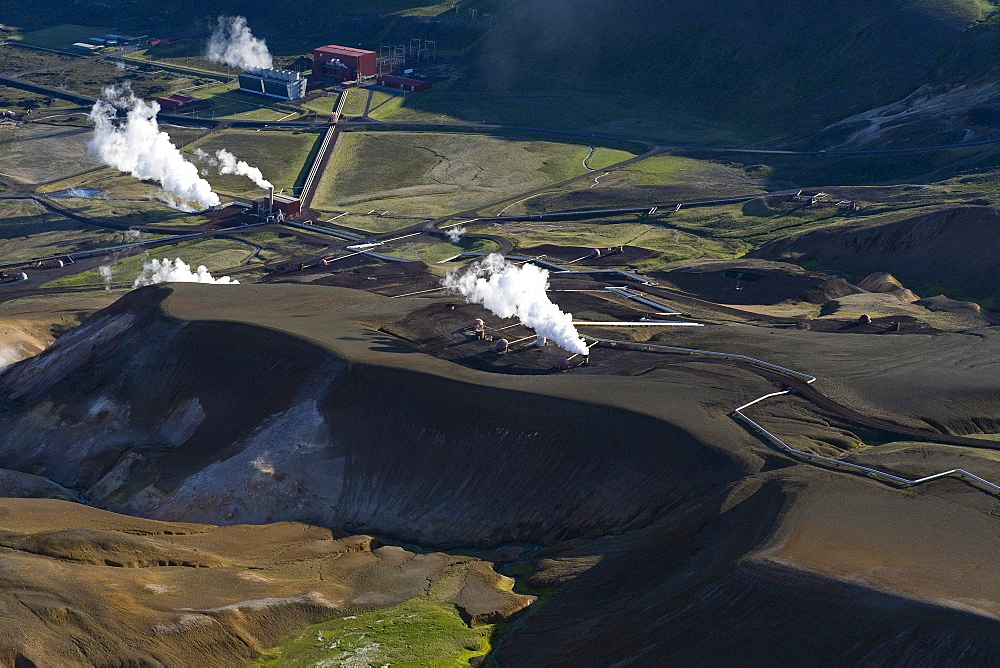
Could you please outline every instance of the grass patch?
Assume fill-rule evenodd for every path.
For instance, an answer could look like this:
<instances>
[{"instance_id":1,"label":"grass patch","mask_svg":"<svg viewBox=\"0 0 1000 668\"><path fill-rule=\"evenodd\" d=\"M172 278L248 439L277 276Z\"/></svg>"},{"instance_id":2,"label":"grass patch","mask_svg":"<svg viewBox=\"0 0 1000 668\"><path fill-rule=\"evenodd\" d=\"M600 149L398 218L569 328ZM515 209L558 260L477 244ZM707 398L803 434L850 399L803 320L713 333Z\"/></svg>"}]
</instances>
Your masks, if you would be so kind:
<instances>
[{"instance_id":1,"label":"grass patch","mask_svg":"<svg viewBox=\"0 0 1000 668\"><path fill-rule=\"evenodd\" d=\"M239 75L240 69L231 67L218 63L214 63L203 58L195 56L186 56L172 57L163 55L164 47L156 47L152 49L142 50L127 54L126 58L152 63L158 63L166 66L177 67L213 74L222 74L234 76Z\"/></svg>"},{"instance_id":2,"label":"grass patch","mask_svg":"<svg viewBox=\"0 0 1000 668\"><path fill-rule=\"evenodd\" d=\"M527 222L503 224L502 229L489 228L485 230L492 234L500 234L515 241L517 247L531 247L543 244L570 246L606 247L618 245L630 245L663 253L663 259L649 264L653 266L667 262L693 258L716 257L728 258L741 256L743 245L725 240L718 240L671 228L639 222L633 218L603 222L591 221L556 223Z\"/></svg>"},{"instance_id":3,"label":"grass patch","mask_svg":"<svg viewBox=\"0 0 1000 668\"><path fill-rule=\"evenodd\" d=\"M433 217L471 208L584 173L582 162L590 150L582 145L523 141L488 136L427 133L353 133L341 137L336 153L319 186L313 207L322 211L348 210L357 213L366 213L372 209L385 210L398 214Z\"/></svg>"},{"instance_id":4,"label":"grass patch","mask_svg":"<svg viewBox=\"0 0 1000 668\"><path fill-rule=\"evenodd\" d=\"M339 101L340 94L334 94L321 96L305 102L301 106L305 109L310 110L322 115L332 115Z\"/></svg>"},{"instance_id":5,"label":"grass patch","mask_svg":"<svg viewBox=\"0 0 1000 668\"><path fill-rule=\"evenodd\" d=\"M386 244L373 250L374 252L414 261L420 261L430 264L436 263L453 257L464 252L477 252L488 253L498 251L500 247L493 241L480 239L460 240L458 244L449 243L435 239L423 239L415 237L400 242Z\"/></svg>"},{"instance_id":6,"label":"grass patch","mask_svg":"<svg viewBox=\"0 0 1000 668\"><path fill-rule=\"evenodd\" d=\"M595 147L594 152L587 161L587 166L594 170L598 170L605 169L610 166L633 158L636 154L631 152L603 147Z\"/></svg>"},{"instance_id":7,"label":"grass patch","mask_svg":"<svg viewBox=\"0 0 1000 668\"><path fill-rule=\"evenodd\" d=\"M507 214L532 213L578 209L610 208L625 206L648 206L723 197L764 193L770 188L766 168L759 165L745 165L719 162L666 154L654 156L608 172L594 165L631 158L631 154L607 148L598 148L588 164L597 170L591 177L549 192L509 208Z\"/></svg>"},{"instance_id":8,"label":"grass patch","mask_svg":"<svg viewBox=\"0 0 1000 668\"><path fill-rule=\"evenodd\" d=\"M79 42L89 43L89 37L102 37L114 31L110 28L80 25L76 24L63 24L11 37L13 39L31 45L45 48L61 50L72 50L72 43Z\"/></svg>"},{"instance_id":9,"label":"grass patch","mask_svg":"<svg viewBox=\"0 0 1000 668\"><path fill-rule=\"evenodd\" d=\"M174 210L160 201L147 199L143 200L115 199L110 200L98 199L66 199L61 201L62 205L88 217L98 218L131 225L139 225L161 223L169 223L166 227L192 226L206 223L205 218ZM158 187L146 186L149 190L150 197L161 192ZM135 182L143 186L147 185L141 182Z\"/></svg>"},{"instance_id":10,"label":"grass patch","mask_svg":"<svg viewBox=\"0 0 1000 668\"><path fill-rule=\"evenodd\" d=\"M298 189L305 177L303 173L310 154L321 137L317 132L306 132L270 130L262 131L235 129L229 129L210 134L186 147L185 152L190 153L197 147L211 154L224 148L251 165L258 167L265 178L274 184L276 192L281 191L298 193ZM205 177L217 192L233 196L256 197L261 195L261 189L246 177L234 175L219 175L216 169L205 165Z\"/></svg>"},{"instance_id":11,"label":"grass patch","mask_svg":"<svg viewBox=\"0 0 1000 668\"><path fill-rule=\"evenodd\" d=\"M263 262L269 262L318 253L329 247L329 243L307 241L296 235L287 233L271 232L260 232L252 234L238 234L231 235L235 238L244 240L261 248L256 258Z\"/></svg>"},{"instance_id":12,"label":"grass patch","mask_svg":"<svg viewBox=\"0 0 1000 668\"><path fill-rule=\"evenodd\" d=\"M204 82L195 78L176 74L153 68L129 69L121 70L109 62L90 60L80 60L75 64L50 72L40 72L24 75L23 79L33 83L61 89L97 98L104 87L112 85L122 85L128 82L137 96L147 98L168 95L183 89L187 89Z\"/></svg>"},{"instance_id":13,"label":"grass patch","mask_svg":"<svg viewBox=\"0 0 1000 668\"><path fill-rule=\"evenodd\" d=\"M349 88L343 94L347 96L342 111L342 115L346 117L354 117L363 116L366 109L369 96L369 89Z\"/></svg>"},{"instance_id":14,"label":"grass patch","mask_svg":"<svg viewBox=\"0 0 1000 668\"><path fill-rule=\"evenodd\" d=\"M453 586L463 565L458 565L430 586L424 595L386 609L363 612L315 625L293 640L277 648L265 650L254 665L259 667L337 665L364 666L415 666L467 668L471 659L489 653L497 634L497 627L491 624L470 629L461 618L455 606L447 601L447 590Z\"/></svg>"},{"instance_id":15,"label":"grass patch","mask_svg":"<svg viewBox=\"0 0 1000 668\"><path fill-rule=\"evenodd\" d=\"M218 84L195 88L189 91L192 96L206 100L188 115L203 117L229 118L247 120L274 121L282 119L293 119L303 114L301 109L282 105L273 99L240 91L237 83L218 83Z\"/></svg>"},{"instance_id":16,"label":"grass patch","mask_svg":"<svg viewBox=\"0 0 1000 668\"><path fill-rule=\"evenodd\" d=\"M456 123L465 123L470 122L446 113L423 110L411 104L412 98L427 94L427 91L405 94L391 93L380 90L373 90L373 96L368 116L377 120L405 122Z\"/></svg>"},{"instance_id":17,"label":"grass patch","mask_svg":"<svg viewBox=\"0 0 1000 668\"><path fill-rule=\"evenodd\" d=\"M35 110L33 115L38 116L45 115L38 112L75 106L68 101L8 86L0 86L0 109L8 109L19 113L23 113L29 110Z\"/></svg>"},{"instance_id":18,"label":"grass patch","mask_svg":"<svg viewBox=\"0 0 1000 668\"><path fill-rule=\"evenodd\" d=\"M261 667L330 665L453 666L457 668L469 665L469 659L488 652L491 627L467 628L453 605L418 599L384 610L364 613L314 626L305 634L280 648L265 651L255 665Z\"/></svg>"},{"instance_id":19,"label":"grass patch","mask_svg":"<svg viewBox=\"0 0 1000 668\"><path fill-rule=\"evenodd\" d=\"M458 4L458 0L447 0L438 4L419 6L405 9L395 12L396 15L402 17L436 17L446 12L454 9Z\"/></svg>"},{"instance_id":20,"label":"grass patch","mask_svg":"<svg viewBox=\"0 0 1000 668\"><path fill-rule=\"evenodd\" d=\"M0 45L0 73L13 73L46 68L61 65L73 60L72 57L48 52L40 51L20 46L15 42Z\"/></svg>"},{"instance_id":21,"label":"grass patch","mask_svg":"<svg viewBox=\"0 0 1000 668\"><path fill-rule=\"evenodd\" d=\"M154 259L171 259L180 258L194 267L204 265L213 273L237 267L253 252L238 241L222 239L205 239L207 240L183 242L173 246L154 249L145 254L112 262L113 276L112 283L133 283L140 273L144 263ZM53 280L41 286L47 288L101 285L105 282L96 268L87 271Z\"/></svg>"},{"instance_id":22,"label":"grass patch","mask_svg":"<svg viewBox=\"0 0 1000 668\"><path fill-rule=\"evenodd\" d=\"M80 171L97 167L99 163L86 156L86 145L92 135L88 130L71 126L67 127L45 124L26 124L15 127L0 125L0 173L23 183L38 183L65 178Z\"/></svg>"},{"instance_id":23,"label":"grass patch","mask_svg":"<svg viewBox=\"0 0 1000 668\"><path fill-rule=\"evenodd\" d=\"M0 255L4 262L15 262L85 251L123 244L127 241L123 232L115 232L97 228L64 218L43 208L32 200L2 200L0 204ZM156 235L142 235L140 239L153 239Z\"/></svg>"}]
</instances>

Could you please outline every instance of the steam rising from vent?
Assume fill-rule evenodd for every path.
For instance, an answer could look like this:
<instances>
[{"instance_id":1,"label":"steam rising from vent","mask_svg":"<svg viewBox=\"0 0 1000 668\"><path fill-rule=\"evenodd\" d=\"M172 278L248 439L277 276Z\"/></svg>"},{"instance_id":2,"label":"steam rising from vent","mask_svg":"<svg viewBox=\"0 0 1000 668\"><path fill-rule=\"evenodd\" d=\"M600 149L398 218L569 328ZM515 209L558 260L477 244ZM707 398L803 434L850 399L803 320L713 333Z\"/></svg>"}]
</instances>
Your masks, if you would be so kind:
<instances>
[{"instance_id":1,"label":"steam rising from vent","mask_svg":"<svg viewBox=\"0 0 1000 668\"><path fill-rule=\"evenodd\" d=\"M161 260L155 259L144 264L142 271L133 284L133 288L137 288L160 283L180 282L214 284L230 284L235 285L240 283L228 276L224 276L217 279L210 274L205 266L200 266L193 273L190 266L178 258L173 261L165 259Z\"/></svg>"},{"instance_id":2,"label":"steam rising from vent","mask_svg":"<svg viewBox=\"0 0 1000 668\"><path fill-rule=\"evenodd\" d=\"M111 285L114 275L113 267L109 264L105 264L98 267L98 271L105 285L105 289L109 291L111 290Z\"/></svg>"},{"instance_id":3,"label":"steam rising from vent","mask_svg":"<svg viewBox=\"0 0 1000 668\"><path fill-rule=\"evenodd\" d=\"M170 194L164 201L174 208L185 211L208 208L219 204L220 200L207 181L199 176L197 167L184 158L167 133L159 131L156 119L159 104L145 102L134 95L129 84L119 87L108 87L102 90L102 98L95 103L88 118L95 124L94 135L88 145L88 152L104 164L141 179L156 180Z\"/></svg>"},{"instance_id":4,"label":"steam rising from vent","mask_svg":"<svg viewBox=\"0 0 1000 668\"><path fill-rule=\"evenodd\" d=\"M264 179L260 169L250 166L247 162L237 159L235 155L224 149L217 151L214 156L199 148L192 153L199 159L218 169L220 174L232 174L245 176L264 189L274 188L272 183Z\"/></svg>"},{"instance_id":5,"label":"steam rising from vent","mask_svg":"<svg viewBox=\"0 0 1000 668\"><path fill-rule=\"evenodd\" d=\"M264 40L254 37L249 29L246 18L241 16L220 16L207 45L205 56L208 60L244 69L252 67L269 69L273 67L273 60Z\"/></svg>"},{"instance_id":6,"label":"steam rising from vent","mask_svg":"<svg viewBox=\"0 0 1000 668\"><path fill-rule=\"evenodd\" d=\"M220 174L233 174L245 176L254 182L255 184L264 189L274 188L268 180L264 179L260 169L251 166L244 161L238 159L231 153L221 148L215 155L219 162L219 170Z\"/></svg>"},{"instance_id":7,"label":"steam rising from vent","mask_svg":"<svg viewBox=\"0 0 1000 668\"><path fill-rule=\"evenodd\" d=\"M549 298L546 292L548 285L548 271L529 263L517 266L506 261L502 255L494 253L475 263L463 272L459 270L450 272L443 281L444 288L461 294L467 301L481 304L500 318L518 317L522 324L534 330L539 336L551 339L562 348L570 352L584 355L588 354L588 347L572 323L572 315L562 312Z\"/></svg>"},{"instance_id":8,"label":"steam rising from vent","mask_svg":"<svg viewBox=\"0 0 1000 668\"><path fill-rule=\"evenodd\" d=\"M465 227L460 225L449 228L446 232L446 236L451 243L456 243L465 235L467 231Z\"/></svg>"}]
</instances>

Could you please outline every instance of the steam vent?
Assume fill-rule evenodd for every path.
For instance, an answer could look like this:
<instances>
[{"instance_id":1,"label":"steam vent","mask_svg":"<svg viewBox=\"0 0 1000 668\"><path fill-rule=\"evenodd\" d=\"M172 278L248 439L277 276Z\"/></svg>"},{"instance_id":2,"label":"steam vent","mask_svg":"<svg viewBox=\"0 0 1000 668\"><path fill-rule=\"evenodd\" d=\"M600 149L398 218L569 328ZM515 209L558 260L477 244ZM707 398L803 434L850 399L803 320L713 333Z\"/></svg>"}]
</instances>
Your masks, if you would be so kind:
<instances>
[{"instance_id":1,"label":"steam vent","mask_svg":"<svg viewBox=\"0 0 1000 668\"><path fill-rule=\"evenodd\" d=\"M1000 666L1000 85L1000 0L907 0L824 3L784 0L753 11L735 0L328 2L22 0L4 4L0 33L0 667L282 667Z\"/></svg>"}]
</instances>

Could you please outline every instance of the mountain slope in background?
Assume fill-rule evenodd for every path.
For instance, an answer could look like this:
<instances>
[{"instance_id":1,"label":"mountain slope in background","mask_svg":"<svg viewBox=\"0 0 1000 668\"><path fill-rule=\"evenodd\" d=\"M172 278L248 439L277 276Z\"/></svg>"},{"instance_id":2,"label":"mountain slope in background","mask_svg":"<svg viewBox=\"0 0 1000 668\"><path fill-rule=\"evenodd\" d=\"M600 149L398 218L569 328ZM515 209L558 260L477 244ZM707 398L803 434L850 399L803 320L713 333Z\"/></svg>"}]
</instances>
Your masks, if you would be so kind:
<instances>
[{"instance_id":1,"label":"mountain slope in background","mask_svg":"<svg viewBox=\"0 0 1000 668\"><path fill-rule=\"evenodd\" d=\"M852 116L904 99L928 83L945 92L958 84L974 83L997 68L998 25L990 19L996 7L986 0L874 0L864 3L839 0L819 4L797 0L718 0L713 3L686 1L663 3L646 0L550 0L546 2L472 0L456 10L450 2L407 0L278 1L271 3L181 1L158 6L151 16L147 3L138 0L80 1L41 11L42 4L33 0L8 10L5 22L28 30L64 23L95 23L98 16L122 16L122 29L204 35L213 16L224 13L242 13L278 54L302 53L329 41L375 48L381 43L404 43L411 37L437 38L439 53L449 56L448 83L408 101L414 106L467 119L581 127L682 140L717 141L802 139ZM956 125L973 125L986 111L949 120ZM842 128L831 132L835 139L852 134Z\"/></svg>"}]
</instances>

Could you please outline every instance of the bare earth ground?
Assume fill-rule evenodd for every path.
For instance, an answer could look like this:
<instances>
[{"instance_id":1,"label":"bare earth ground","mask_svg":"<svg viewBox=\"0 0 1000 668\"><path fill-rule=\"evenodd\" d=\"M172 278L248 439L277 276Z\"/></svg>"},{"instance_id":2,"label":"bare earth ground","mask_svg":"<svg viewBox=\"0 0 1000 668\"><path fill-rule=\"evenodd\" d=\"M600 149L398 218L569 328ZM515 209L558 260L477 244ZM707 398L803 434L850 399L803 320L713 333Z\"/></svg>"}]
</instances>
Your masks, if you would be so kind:
<instances>
[{"instance_id":1,"label":"bare earth ground","mask_svg":"<svg viewBox=\"0 0 1000 668\"><path fill-rule=\"evenodd\" d=\"M352 577L338 570L319 586L283 570L257 592L226 588L252 557L266 570L269 557L233 553L226 533L250 530L204 526L259 524L283 546L283 531L329 532L284 521L336 528L334 535L373 534L419 543L434 563L434 550L537 545L518 575L545 600L506 634L493 656L503 664L721 661L736 654L761 662L800 663L803 656L860 662L937 661L959 653L970 662L995 662L997 594L990 579L995 497L954 479L906 490L788 458L729 418L731 408L782 386L749 366L617 348L595 348L589 366L554 373L555 348L519 348L502 358L467 333L468 322L483 316L493 328L509 324L449 296L395 299L332 285L278 285L176 286L136 290L39 355L0 376L7 399L0 417L0 466L37 476L15 481L40 493L70 499L80 489L96 506L167 522L196 522L204 543L152 532L141 540L92 540L93 515L65 516L63 528L74 527L72 550L50 540L41 555L15 512L4 520L7 559L41 560L46 569L90 568L96 583L105 571L132 572L106 563L197 548L213 569L162 566L134 569L139 579L166 568L160 582L132 579L101 607L63 600L55 626L94 629L79 619L121 625L118 609L130 611L123 635L148 639L128 649L89 629L82 656L198 657L205 633L233 634L228 610L239 609L239 636L252 639L221 654L234 661L283 642L309 624L343 615ZM995 440L975 447L935 444L934 433L985 435L1000 431L994 381L998 340L992 329L864 334L709 321L703 328L589 329L588 334L747 354L820 377L815 390L852 410L883 420L877 429L828 415L825 408L796 397L755 406L752 416L801 447L915 477L957 466L1000 481ZM554 292L553 299L582 318L625 319L645 308L602 293ZM398 293L419 288L426 276L416 263L412 274L350 269L361 284ZM38 658L50 630L13 616L24 631L10 651ZM924 443L891 447L893 424L927 433ZM132 593L144 584L172 584L180 583L174 598ZM276 625L260 600L295 599ZM664 283L647 289L660 300L685 293ZM31 584L44 600L60 595L44 581ZM378 549L357 556L381 564ZM570 290L574 279L560 278L553 287ZM806 273L806 291L824 282ZM206 615L215 621L183 621L184 615ZM608 284L583 277L576 287ZM81 556L104 563L76 566ZM171 633L147 635L158 624Z\"/></svg>"}]
</instances>

